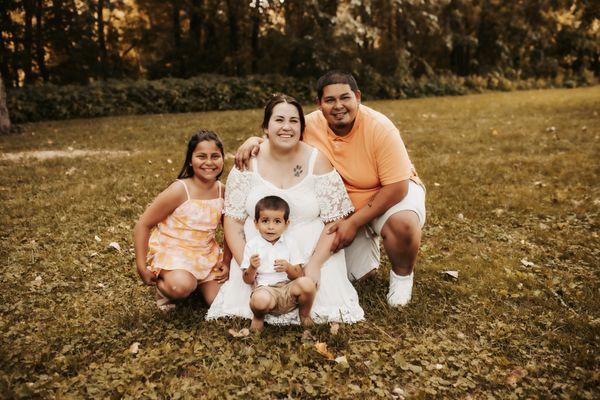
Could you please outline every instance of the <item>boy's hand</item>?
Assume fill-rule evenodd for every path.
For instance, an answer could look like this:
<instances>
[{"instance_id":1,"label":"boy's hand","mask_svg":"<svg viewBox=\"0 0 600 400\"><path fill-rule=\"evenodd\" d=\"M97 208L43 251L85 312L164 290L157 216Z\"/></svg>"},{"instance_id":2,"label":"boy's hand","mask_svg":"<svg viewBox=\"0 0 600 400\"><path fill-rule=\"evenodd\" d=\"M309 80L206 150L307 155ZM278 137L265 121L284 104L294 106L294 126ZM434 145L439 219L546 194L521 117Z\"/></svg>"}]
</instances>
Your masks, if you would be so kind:
<instances>
[{"instance_id":1,"label":"boy's hand","mask_svg":"<svg viewBox=\"0 0 600 400\"><path fill-rule=\"evenodd\" d=\"M274 267L275 271L280 272L285 272L287 273L292 266L289 262L283 259L278 259L274 261Z\"/></svg>"},{"instance_id":2,"label":"boy's hand","mask_svg":"<svg viewBox=\"0 0 600 400\"><path fill-rule=\"evenodd\" d=\"M146 268L142 268L144 269L138 269L138 273L144 284L151 286L155 286L158 279L156 275L151 271Z\"/></svg>"},{"instance_id":3,"label":"boy's hand","mask_svg":"<svg viewBox=\"0 0 600 400\"><path fill-rule=\"evenodd\" d=\"M250 266L256 269L258 269L260 265L260 256L257 254L255 254L250 257Z\"/></svg>"}]
</instances>

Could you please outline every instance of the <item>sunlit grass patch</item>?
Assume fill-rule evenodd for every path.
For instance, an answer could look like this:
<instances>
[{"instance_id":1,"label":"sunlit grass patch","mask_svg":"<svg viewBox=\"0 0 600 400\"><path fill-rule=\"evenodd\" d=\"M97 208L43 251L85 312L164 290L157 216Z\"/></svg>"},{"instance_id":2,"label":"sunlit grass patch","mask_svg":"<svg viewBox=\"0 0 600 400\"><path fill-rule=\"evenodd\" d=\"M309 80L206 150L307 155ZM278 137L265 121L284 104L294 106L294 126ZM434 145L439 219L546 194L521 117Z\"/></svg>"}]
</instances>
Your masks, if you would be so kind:
<instances>
[{"instance_id":1,"label":"sunlit grass patch","mask_svg":"<svg viewBox=\"0 0 600 400\"><path fill-rule=\"evenodd\" d=\"M587 89L498 93L462 97L373 102L368 104L390 116L401 130L412 159L427 186L427 221L417 267L413 302L407 307L396 311L386 305L389 265L387 260L372 280L356 285L367 320L357 325L342 325L335 335L326 324L304 334L302 328L268 326L263 334L234 339L227 331L244 329L249 323L238 319L204 322L206 307L198 297L183 302L174 313L164 315L155 308L152 291L141 285L134 270L131 234L134 223L147 204L176 177L182 164L187 137L198 128L214 129L222 136L229 154L248 136L260 133L261 110L107 118L27 124L20 134L0 137L0 148L4 155L32 151L128 151L124 157L85 156L74 158L0 160L0 398L74 398L283 397L318 398L391 397L393 393L416 397L598 397L600 313L598 262L600 258L599 223L600 90ZM322 342L335 357L346 357L347 363L326 360L315 348ZM121 251L108 246L110 242L119 242ZM458 280L443 272L458 271ZM130 350L133 343L140 343L137 353Z\"/></svg>"}]
</instances>

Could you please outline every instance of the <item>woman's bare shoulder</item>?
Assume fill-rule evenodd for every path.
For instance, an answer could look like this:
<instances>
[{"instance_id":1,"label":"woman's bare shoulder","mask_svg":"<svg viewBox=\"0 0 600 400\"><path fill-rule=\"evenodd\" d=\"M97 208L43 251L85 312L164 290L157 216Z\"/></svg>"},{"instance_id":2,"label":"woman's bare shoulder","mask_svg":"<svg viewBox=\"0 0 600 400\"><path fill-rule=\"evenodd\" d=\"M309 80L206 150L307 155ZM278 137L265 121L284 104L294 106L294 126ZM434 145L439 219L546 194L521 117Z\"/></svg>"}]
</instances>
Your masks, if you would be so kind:
<instances>
[{"instance_id":1,"label":"woman's bare shoulder","mask_svg":"<svg viewBox=\"0 0 600 400\"><path fill-rule=\"evenodd\" d=\"M318 153L316 158L314 167L313 172L316 175L322 175L330 172L334 169L333 166L329 160L325 155L324 153L318 150Z\"/></svg>"}]
</instances>

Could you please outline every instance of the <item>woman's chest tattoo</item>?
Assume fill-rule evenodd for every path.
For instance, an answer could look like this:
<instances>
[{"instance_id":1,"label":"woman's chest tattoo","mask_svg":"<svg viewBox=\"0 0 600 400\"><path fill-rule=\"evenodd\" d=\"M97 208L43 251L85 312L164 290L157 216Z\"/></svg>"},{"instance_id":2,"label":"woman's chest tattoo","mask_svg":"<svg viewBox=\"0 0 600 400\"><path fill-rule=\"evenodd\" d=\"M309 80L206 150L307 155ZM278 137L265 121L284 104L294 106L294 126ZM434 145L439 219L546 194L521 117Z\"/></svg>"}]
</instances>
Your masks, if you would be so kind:
<instances>
[{"instance_id":1,"label":"woman's chest tattoo","mask_svg":"<svg viewBox=\"0 0 600 400\"><path fill-rule=\"evenodd\" d=\"M293 170L294 176L297 177L298 177L303 173L303 169L301 165L296 165Z\"/></svg>"}]
</instances>

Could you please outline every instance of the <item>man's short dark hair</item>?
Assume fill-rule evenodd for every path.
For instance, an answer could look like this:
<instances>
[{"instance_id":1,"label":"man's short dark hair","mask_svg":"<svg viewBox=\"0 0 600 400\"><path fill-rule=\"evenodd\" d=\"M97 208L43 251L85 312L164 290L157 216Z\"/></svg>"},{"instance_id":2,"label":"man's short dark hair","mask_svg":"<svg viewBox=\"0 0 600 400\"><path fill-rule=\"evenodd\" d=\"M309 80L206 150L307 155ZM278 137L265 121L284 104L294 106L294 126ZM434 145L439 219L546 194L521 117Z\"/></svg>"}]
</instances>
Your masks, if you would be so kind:
<instances>
[{"instance_id":1,"label":"man's short dark hair","mask_svg":"<svg viewBox=\"0 0 600 400\"><path fill-rule=\"evenodd\" d=\"M278 211L284 211L284 219L287 223L290 213L290 209L288 203L283 199L277 196L267 196L258 201L255 206L255 214L254 219L257 223L260 217L260 212L265 210Z\"/></svg>"},{"instance_id":2,"label":"man's short dark hair","mask_svg":"<svg viewBox=\"0 0 600 400\"><path fill-rule=\"evenodd\" d=\"M356 81L352 74L339 70L333 70L328 72L319 78L317 82L317 90L318 100L322 99L324 87L334 84L348 84L353 92L358 92L358 86Z\"/></svg>"}]
</instances>

